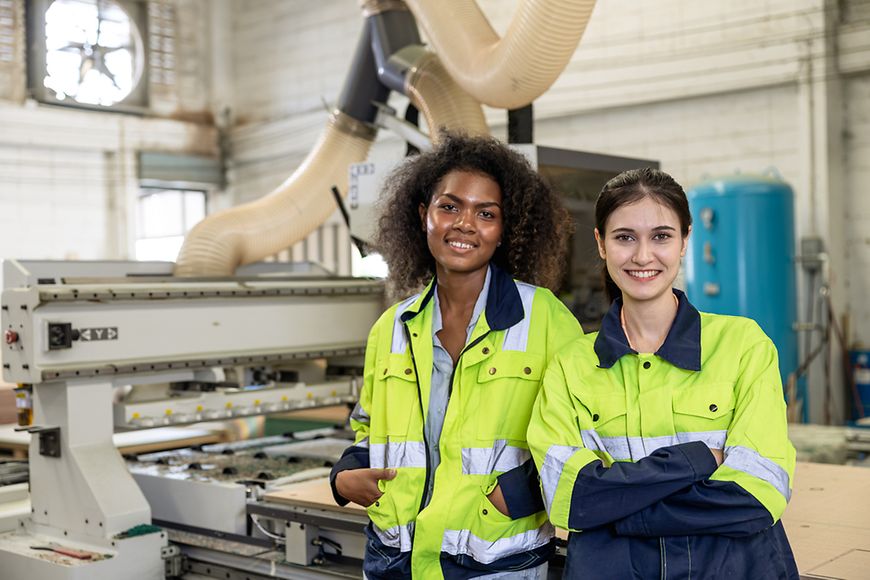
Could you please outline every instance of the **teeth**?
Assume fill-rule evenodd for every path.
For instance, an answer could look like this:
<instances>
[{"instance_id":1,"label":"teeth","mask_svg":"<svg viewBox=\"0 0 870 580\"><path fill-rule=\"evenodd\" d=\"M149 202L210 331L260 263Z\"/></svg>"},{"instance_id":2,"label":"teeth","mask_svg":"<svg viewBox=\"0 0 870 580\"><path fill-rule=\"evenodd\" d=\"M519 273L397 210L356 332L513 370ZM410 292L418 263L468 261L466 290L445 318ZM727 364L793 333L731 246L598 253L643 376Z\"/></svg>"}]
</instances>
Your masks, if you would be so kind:
<instances>
[{"instance_id":1,"label":"teeth","mask_svg":"<svg viewBox=\"0 0 870 580\"><path fill-rule=\"evenodd\" d=\"M452 241L448 243L453 247L461 249L470 249L474 247L470 244L464 243L462 242Z\"/></svg>"},{"instance_id":2,"label":"teeth","mask_svg":"<svg viewBox=\"0 0 870 580\"><path fill-rule=\"evenodd\" d=\"M640 278L650 278L658 274L658 270L648 270L644 271L628 271L629 275L633 277Z\"/></svg>"}]
</instances>

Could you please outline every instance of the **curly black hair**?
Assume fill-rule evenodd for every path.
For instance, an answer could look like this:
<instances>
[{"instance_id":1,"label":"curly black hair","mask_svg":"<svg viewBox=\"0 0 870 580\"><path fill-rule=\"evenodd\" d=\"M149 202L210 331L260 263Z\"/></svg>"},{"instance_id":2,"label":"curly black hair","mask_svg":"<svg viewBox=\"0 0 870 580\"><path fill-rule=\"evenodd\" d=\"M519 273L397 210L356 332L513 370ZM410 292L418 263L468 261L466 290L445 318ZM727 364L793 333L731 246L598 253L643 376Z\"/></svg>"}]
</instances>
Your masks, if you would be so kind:
<instances>
[{"instance_id":1,"label":"curly black hair","mask_svg":"<svg viewBox=\"0 0 870 580\"><path fill-rule=\"evenodd\" d=\"M559 197L523 156L496 139L442 131L437 147L431 151L409 158L388 177L379 206L378 230L373 244L388 264L390 289L393 296L403 296L418 291L435 273L435 261L429 250L419 211L420 204L428 206L437 187L446 175L455 171L466 171L485 175L497 182L502 192L503 230L502 241L491 261L520 281L556 290L561 285L568 239L574 227L569 213L562 207Z\"/></svg>"}]
</instances>

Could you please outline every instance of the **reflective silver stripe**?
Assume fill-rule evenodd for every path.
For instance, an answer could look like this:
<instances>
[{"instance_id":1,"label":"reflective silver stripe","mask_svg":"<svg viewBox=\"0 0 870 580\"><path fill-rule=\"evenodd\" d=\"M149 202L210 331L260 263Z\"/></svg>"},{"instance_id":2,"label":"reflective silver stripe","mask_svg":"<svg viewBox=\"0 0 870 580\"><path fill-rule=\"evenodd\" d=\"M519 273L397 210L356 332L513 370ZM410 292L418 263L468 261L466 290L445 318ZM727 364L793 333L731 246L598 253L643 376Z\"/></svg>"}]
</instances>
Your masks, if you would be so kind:
<instances>
[{"instance_id":1,"label":"reflective silver stripe","mask_svg":"<svg viewBox=\"0 0 870 580\"><path fill-rule=\"evenodd\" d=\"M350 416L351 420L368 425L370 421L370 417L367 412L363 408L359 402L357 402Z\"/></svg>"},{"instance_id":2,"label":"reflective silver stripe","mask_svg":"<svg viewBox=\"0 0 870 580\"><path fill-rule=\"evenodd\" d=\"M372 529L382 543L387 546L398 549L402 552L406 552L411 551L413 538L413 522L408 524L396 526L387 530L382 530L372 523Z\"/></svg>"},{"instance_id":3,"label":"reflective silver stripe","mask_svg":"<svg viewBox=\"0 0 870 580\"><path fill-rule=\"evenodd\" d=\"M623 457L618 458L613 456L615 460L630 460L634 459L636 461L647 456L648 456L647 450L642 437L629 437L631 438L626 438L629 450L629 456L622 458ZM607 440L614 439L618 440L623 438L615 437L617 438L604 438Z\"/></svg>"},{"instance_id":4,"label":"reflective silver stripe","mask_svg":"<svg viewBox=\"0 0 870 580\"><path fill-rule=\"evenodd\" d=\"M555 533L555 529L549 522L545 522L541 527L512 536L499 539L495 541L485 540L474 535L468 530L445 530L442 543L442 551L452 555L467 554L476 561L483 564L488 564L501 558L535 549L548 543Z\"/></svg>"},{"instance_id":5,"label":"reflective silver stripe","mask_svg":"<svg viewBox=\"0 0 870 580\"><path fill-rule=\"evenodd\" d=\"M389 467L398 468L415 467L426 468L426 454L424 442L409 441L405 442L393 442L374 444L369 444L370 468L385 468Z\"/></svg>"},{"instance_id":6,"label":"reflective silver stripe","mask_svg":"<svg viewBox=\"0 0 870 580\"><path fill-rule=\"evenodd\" d=\"M420 297L419 293L402 302L398 305L395 312L391 346L391 353L400 354L405 352L407 345L407 339L404 331L402 327L401 315Z\"/></svg>"},{"instance_id":7,"label":"reflective silver stripe","mask_svg":"<svg viewBox=\"0 0 870 580\"><path fill-rule=\"evenodd\" d=\"M506 330L502 348L503 351L526 351L531 320L531 311L536 287L522 282L515 282L520 295L524 312L524 316L522 320Z\"/></svg>"},{"instance_id":8,"label":"reflective silver stripe","mask_svg":"<svg viewBox=\"0 0 870 580\"><path fill-rule=\"evenodd\" d=\"M789 476L787 471L770 459L763 456L751 448L740 446L730 446L725 448L725 460L723 464L733 469L741 471L766 482L773 486L788 502L790 498Z\"/></svg>"},{"instance_id":9,"label":"reflective silver stripe","mask_svg":"<svg viewBox=\"0 0 870 580\"><path fill-rule=\"evenodd\" d=\"M356 443L354 443L354 446L359 447L365 448L369 448L369 439L370 438L366 437L360 441Z\"/></svg>"},{"instance_id":10,"label":"reflective silver stripe","mask_svg":"<svg viewBox=\"0 0 870 580\"><path fill-rule=\"evenodd\" d=\"M605 452L611 455L614 460L630 460L632 456L630 446L630 438L626 437L601 437L595 429L581 430L581 438L585 447L590 450Z\"/></svg>"},{"instance_id":11,"label":"reflective silver stripe","mask_svg":"<svg viewBox=\"0 0 870 580\"><path fill-rule=\"evenodd\" d=\"M540 475L542 487L547 513L550 514L551 507L560 478L565 464L573 454L582 448L577 447L557 445L552 445L548 450L540 470Z\"/></svg>"},{"instance_id":12,"label":"reflective silver stripe","mask_svg":"<svg viewBox=\"0 0 870 580\"><path fill-rule=\"evenodd\" d=\"M531 458L530 450L508 445L507 440L494 440L492 447L484 448L463 448L461 452L462 462L462 473L468 475L487 475L497 471L505 472L521 465Z\"/></svg>"},{"instance_id":13,"label":"reflective silver stripe","mask_svg":"<svg viewBox=\"0 0 870 580\"><path fill-rule=\"evenodd\" d=\"M704 443L710 448L723 449L727 435L727 431L687 432L655 437L602 437L593 429L581 431L581 438L586 448L595 451L602 451L607 453L616 461L636 461L649 455L661 448L684 443L699 441Z\"/></svg>"}]
</instances>

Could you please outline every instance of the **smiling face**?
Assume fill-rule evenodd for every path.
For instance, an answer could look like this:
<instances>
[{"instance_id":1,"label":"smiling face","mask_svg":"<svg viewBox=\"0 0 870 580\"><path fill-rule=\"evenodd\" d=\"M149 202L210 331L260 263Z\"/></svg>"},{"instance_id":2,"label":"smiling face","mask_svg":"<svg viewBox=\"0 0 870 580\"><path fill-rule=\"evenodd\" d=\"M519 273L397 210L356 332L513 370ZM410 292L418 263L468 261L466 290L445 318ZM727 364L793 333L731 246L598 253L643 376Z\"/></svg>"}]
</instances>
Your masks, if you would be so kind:
<instances>
[{"instance_id":1,"label":"smiling face","mask_svg":"<svg viewBox=\"0 0 870 580\"><path fill-rule=\"evenodd\" d=\"M682 237L679 217L674 210L646 196L635 202L621 206L612 212L607 219L604 233L595 228L595 236L601 257L605 260L608 273L622 291L624 301L649 302L670 294L673 283L679 271L681 257L685 254L689 235Z\"/></svg>"},{"instance_id":2,"label":"smiling face","mask_svg":"<svg viewBox=\"0 0 870 580\"><path fill-rule=\"evenodd\" d=\"M451 171L441 180L435 190L428 206L420 205L421 222L426 233L428 247L436 263L436 270L439 278L455 273L467 274L476 272L485 275L486 268L502 238L503 228L502 193L498 184L491 177L478 173L463 171Z\"/></svg>"}]
</instances>

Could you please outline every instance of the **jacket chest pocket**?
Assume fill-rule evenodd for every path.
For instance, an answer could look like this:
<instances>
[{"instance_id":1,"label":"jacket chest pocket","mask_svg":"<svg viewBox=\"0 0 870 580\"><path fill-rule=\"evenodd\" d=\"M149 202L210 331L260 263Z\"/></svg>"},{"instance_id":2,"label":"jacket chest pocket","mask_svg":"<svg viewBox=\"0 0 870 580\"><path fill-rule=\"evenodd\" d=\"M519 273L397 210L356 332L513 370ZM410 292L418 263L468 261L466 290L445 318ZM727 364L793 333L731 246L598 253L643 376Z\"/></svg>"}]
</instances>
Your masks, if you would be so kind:
<instances>
[{"instance_id":1,"label":"jacket chest pocket","mask_svg":"<svg viewBox=\"0 0 870 580\"><path fill-rule=\"evenodd\" d=\"M407 435L411 416L419 406L417 376L412 363L407 356L400 354L391 354L379 363L377 370L379 383L381 388L377 389L377 396L379 400L375 406L381 415L382 434L395 437L403 437Z\"/></svg>"},{"instance_id":2,"label":"jacket chest pocket","mask_svg":"<svg viewBox=\"0 0 870 580\"><path fill-rule=\"evenodd\" d=\"M632 452L627 435L627 410L624 393L585 397L581 403L589 413L588 418L581 418L581 438L584 446L589 450L609 454L611 459L617 461L624 461L632 459ZM591 425L591 429L585 427Z\"/></svg>"},{"instance_id":3,"label":"jacket chest pocket","mask_svg":"<svg viewBox=\"0 0 870 580\"><path fill-rule=\"evenodd\" d=\"M590 397L588 408L591 415L591 424L594 430L604 435L611 436L625 436L627 432L627 425L626 420L627 410L624 393L609 395L604 395L596 397Z\"/></svg>"},{"instance_id":4,"label":"jacket chest pocket","mask_svg":"<svg viewBox=\"0 0 870 580\"><path fill-rule=\"evenodd\" d=\"M505 439L525 441L530 415L539 390L544 363L542 356L512 351L500 351L480 363L476 375L479 400L475 418L478 424L477 437L484 440Z\"/></svg>"},{"instance_id":5,"label":"jacket chest pocket","mask_svg":"<svg viewBox=\"0 0 870 580\"><path fill-rule=\"evenodd\" d=\"M674 426L677 433L721 431L727 431L733 417L735 402L734 389L732 383L713 383L705 385L693 385L674 393L672 402L674 414ZM718 444L718 440L710 442L714 445ZM724 436L722 440L719 446L724 445Z\"/></svg>"}]
</instances>

